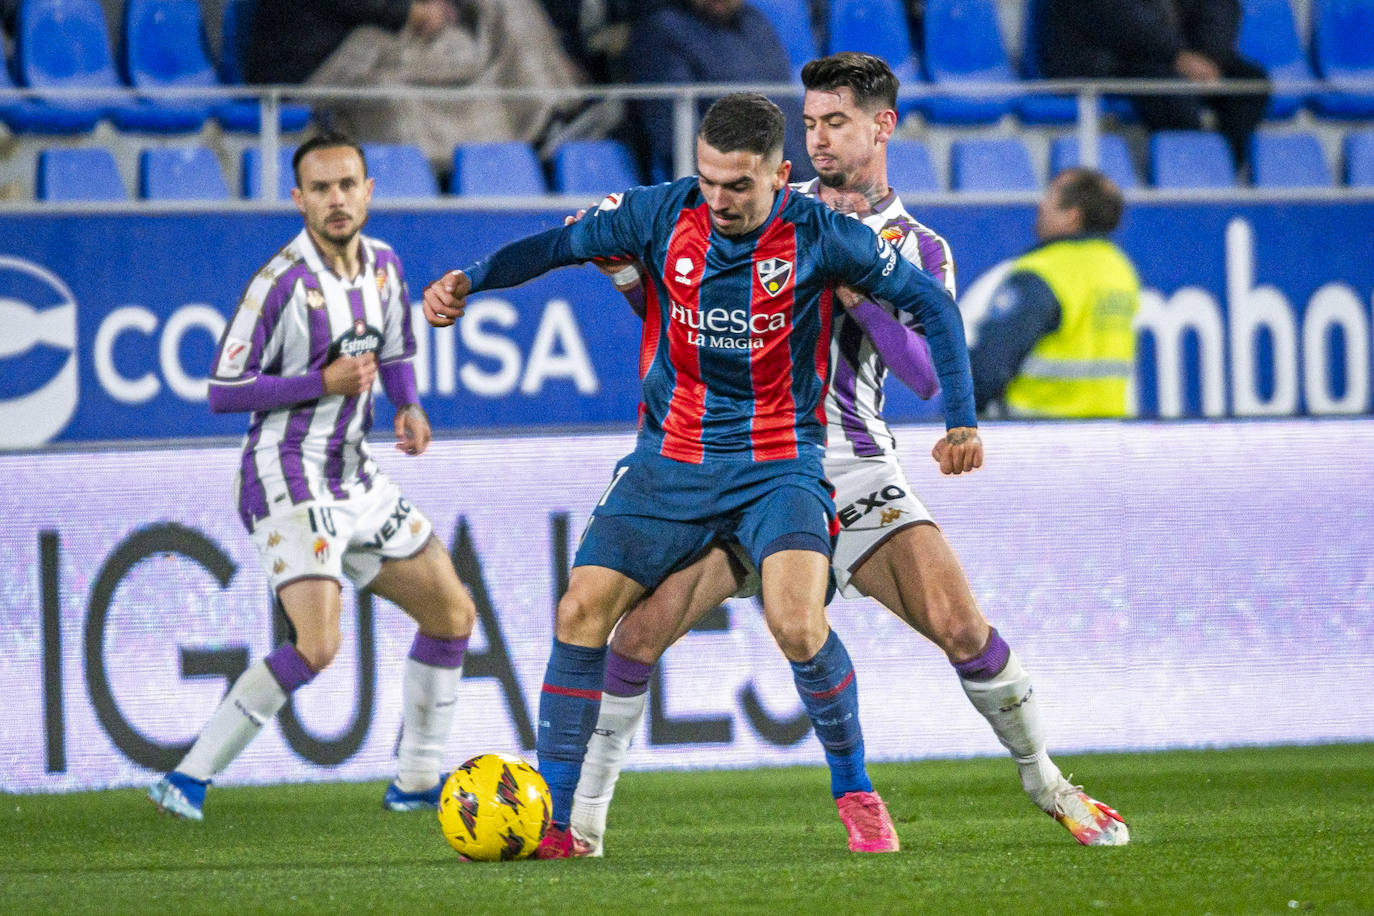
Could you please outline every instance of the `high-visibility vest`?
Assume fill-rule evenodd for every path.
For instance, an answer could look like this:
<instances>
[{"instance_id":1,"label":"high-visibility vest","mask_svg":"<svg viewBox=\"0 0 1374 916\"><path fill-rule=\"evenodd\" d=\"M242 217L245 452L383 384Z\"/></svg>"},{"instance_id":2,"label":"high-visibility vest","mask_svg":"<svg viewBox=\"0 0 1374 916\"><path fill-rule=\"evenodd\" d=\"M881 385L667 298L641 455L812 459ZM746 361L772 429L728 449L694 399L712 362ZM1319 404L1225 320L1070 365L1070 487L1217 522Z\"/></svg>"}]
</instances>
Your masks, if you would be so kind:
<instances>
[{"instance_id":1,"label":"high-visibility vest","mask_svg":"<svg viewBox=\"0 0 1374 916\"><path fill-rule=\"evenodd\" d=\"M1036 344L1005 391L1005 404L1011 416L1078 417L1120 417L1126 415L1128 387L1135 365L1135 335L1132 325L1138 305L1140 284L1136 270L1124 253L1108 239L1097 237L1079 237L1046 243L1018 258L1011 270L1032 272L1047 284L1061 306L1060 326Z\"/></svg>"}]
</instances>

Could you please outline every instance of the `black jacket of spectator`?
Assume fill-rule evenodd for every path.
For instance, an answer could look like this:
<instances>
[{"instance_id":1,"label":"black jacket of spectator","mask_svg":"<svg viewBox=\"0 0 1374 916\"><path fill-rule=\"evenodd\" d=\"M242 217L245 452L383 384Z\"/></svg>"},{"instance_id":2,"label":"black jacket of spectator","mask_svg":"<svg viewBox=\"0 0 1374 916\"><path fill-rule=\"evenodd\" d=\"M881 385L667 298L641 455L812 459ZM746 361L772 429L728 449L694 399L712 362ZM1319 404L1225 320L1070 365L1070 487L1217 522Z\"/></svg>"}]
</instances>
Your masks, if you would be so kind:
<instances>
[{"instance_id":1,"label":"black jacket of spectator","mask_svg":"<svg viewBox=\"0 0 1374 916\"><path fill-rule=\"evenodd\" d=\"M412 0L258 0L253 18L252 37L245 63L247 82L254 84L298 84L304 82L358 25L375 25L397 32L406 25Z\"/></svg>"},{"instance_id":2,"label":"black jacket of spectator","mask_svg":"<svg viewBox=\"0 0 1374 916\"><path fill-rule=\"evenodd\" d=\"M1180 52L1189 51L1211 59L1225 79L1264 79L1264 69L1240 56L1237 45L1242 10L1238 0L1047 0L1039 27L1040 67L1047 78L1113 78L1180 79L1176 65ZM1138 113L1149 129L1202 129L1201 109L1204 105L1215 112L1218 130L1229 140L1237 165L1245 162L1249 137L1263 116L1269 100L1266 95L1217 95L1131 96Z\"/></svg>"}]
</instances>

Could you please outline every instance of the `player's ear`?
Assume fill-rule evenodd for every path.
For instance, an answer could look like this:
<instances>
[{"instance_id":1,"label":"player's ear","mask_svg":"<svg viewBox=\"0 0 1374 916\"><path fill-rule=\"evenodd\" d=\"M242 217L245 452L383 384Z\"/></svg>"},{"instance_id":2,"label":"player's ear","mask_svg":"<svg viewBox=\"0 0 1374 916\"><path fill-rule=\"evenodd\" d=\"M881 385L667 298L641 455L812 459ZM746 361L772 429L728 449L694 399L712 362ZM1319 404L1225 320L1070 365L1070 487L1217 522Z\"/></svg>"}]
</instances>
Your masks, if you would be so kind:
<instances>
[{"instance_id":1,"label":"player's ear","mask_svg":"<svg viewBox=\"0 0 1374 916\"><path fill-rule=\"evenodd\" d=\"M780 190L787 184L792 166L791 161L784 158L780 163L774 177L773 186L774 191Z\"/></svg>"},{"instance_id":2,"label":"player's ear","mask_svg":"<svg viewBox=\"0 0 1374 916\"><path fill-rule=\"evenodd\" d=\"M878 130L877 139L881 141L886 141L891 139L895 132L898 121L898 113L893 109L883 109L876 113L875 118Z\"/></svg>"}]
</instances>

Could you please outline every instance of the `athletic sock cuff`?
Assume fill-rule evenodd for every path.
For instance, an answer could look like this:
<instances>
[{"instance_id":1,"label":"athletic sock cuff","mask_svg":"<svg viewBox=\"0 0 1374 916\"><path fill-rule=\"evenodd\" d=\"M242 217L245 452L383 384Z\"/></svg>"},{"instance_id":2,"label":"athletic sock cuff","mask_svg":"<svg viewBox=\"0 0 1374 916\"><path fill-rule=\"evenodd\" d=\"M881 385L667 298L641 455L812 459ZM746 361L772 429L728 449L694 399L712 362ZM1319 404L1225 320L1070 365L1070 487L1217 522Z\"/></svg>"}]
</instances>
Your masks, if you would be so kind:
<instances>
[{"instance_id":1,"label":"athletic sock cuff","mask_svg":"<svg viewBox=\"0 0 1374 916\"><path fill-rule=\"evenodd\" d=\"M975 657L953 665L960 677L967 680L985 681L996 677L1006 666L1010 653L1010 647L995 628L990 628L989 640L983 651Z\"/></svg>"},{"instance_id":2,"label":"athletic sock cuff","mask_svg":"<svg viewBox=\"0 0 1374 916\"><path fill-rule=\"evenodd\" d=\"M461 667L469 640L467 636L448 639L441 639L427 636L417 631L408 656L413 660L432 667L452 669Z\"/></svg>"},{"instance_id":3,"label":"athletic sock cuff","mask_svg":"<svg viewBox=\"0 0 1374 916\"><path fill-rule=\"evenodd\" d=\"M283 643L266 656L265 662L269 670L283 690L289 695L313 679L316 674L296 648L291 643Z\"/></svg>"},{"instance_id":4,"label":"athletic sock cuff","mask_svg":"<svg viewBox=\"0 0 1374 916\"><path fill-rule=\"evenodd\" d=\"M604 688L606 693L621 697L632 697L641 695L647 692L648 682L654 666L621 655L611 649L608 653Z\"/></svg>"}]
</instances>

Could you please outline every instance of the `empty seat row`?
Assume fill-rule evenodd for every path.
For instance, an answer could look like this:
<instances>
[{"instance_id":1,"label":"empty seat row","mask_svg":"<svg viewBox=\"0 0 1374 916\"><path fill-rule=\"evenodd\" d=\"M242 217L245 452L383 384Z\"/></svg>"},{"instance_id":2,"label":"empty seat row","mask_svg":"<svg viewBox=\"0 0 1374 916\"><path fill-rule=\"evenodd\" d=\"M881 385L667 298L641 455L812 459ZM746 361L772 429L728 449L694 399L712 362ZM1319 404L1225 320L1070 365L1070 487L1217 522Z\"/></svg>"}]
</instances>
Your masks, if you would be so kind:
<instances>
[{"instance_id":1,"label":"empty seat row","mask_svg":"<svg viewBox=\"0 0 1374 916\"><path fill-rule=\"evenodd\" d=\"M450 192L471 196L537 196L551 193L602 194L639 185L628 150L614 140L569 142L562 145L551 161L551 182L545 179L543 167L531 146L521 142L469 144L455 148ZM232 196L214 151L201 145L179 148L153 148L142 150L138 158L138 198L165 200L229 200ZM39 153L34 191L39 200L68 201L118 201L131 199L112 152L103 148L49 149ZM370 175L376 179L375 199L434 198L440 195L439 181L418 146L404 144L363 144ZM240 193L251 200L261 196L263 168L260 149L251 146L242 153ZM287 199L294 184L291 146L279 149L277 198Z\"/></svg>"},{"instance_id":2,"label":"empty seat row","mask_svg":"<svg viewBox=\"0 0 1374 916\"><path fill-rule=\"evenodd\" d=\"M522 143L479 143L456 147L448 192L468 196L535 196L551 193L597 195L638 185L627 150L613 141L578 141L563 145L550 164L552 181L546 181L543 167L529 146ZM1161 189L1234 188L1237 184L1228 146L1218 134L1165 130L1149 137L1147 185ZM963 192L1033 192L1042 188L1029 148L1017 137L961 139L950 144L949 189ZM147 200L227 200L233 197L214 153L207 147L144 149L138 163L138 196ZM131 199L111 151L101 148L45 150L38 158L36 198L58 201ZM1253 185L1266 188L1332 187L1337 183L1317 137L1309 132L1256 134L1252 148ZM377 199L437 198L441 192L433 170L416 146L364 144ZM889 184L903 193L938 193L945 190L926 144L900 137L889 144ZM1349 132L1344 138L1342 180L1347 186L1374 188L1374 129ZM1099 137L1098 166L1127 191L1144 186L1124 138L1110 133ZM260 150L250 147L242 153L240 194L249 200L260 197L263 170ZM1081 163L1076 136L1062 136L1049 143L1048 175ZM294 184L291 147L281 148L278 169L278 199L287 199Z\"/></svg>"},{"instance_id":3,"label":"empty seat row","mask_svg":"<svg viewBox=\"0 0 1374 916\"><path fill-rule=\"evenodd\" d=\"M1014 68L999 26L996 0L923 0L923 36L918 50L909 32L904 0L828 0L828 52L864 51L887 59L904 85L924 84L951 89L970 83L1003 83L1042 78L1035 55L1043 0L1025 0L1022 26L1023 44L1019 69ZM1291 0L1242 0L1241 53L1264 66L1275 84L1270 118L1288 118L1305 105L1324 117L1352 119L1374 118L1374 92L1367 88L1374 75L1374 0L1311 0L1311 36L1305 47L1299 37ZM934 96L902 104L902 115L917 110L930 122L945 124L988 124L1010 113L1029 124L1066 124L1076 120L1076 99L1019 92L1014 95ZM795 71L820 51L810 28L810 0L753 0L777 28ZM1325 80L1332 89L1311 95L1295 86L1296 82ZM1104 110L1129 118L1129 107L1119 98L1104 99ZM1348 88L1363 80L1363 89Z\"/></svg>"},{"instance_id":4,"label":"empty seat row","mask_svg":"<svg viewBox=\"0 0 1374 916\"><path fill-rule=\"evenodd\" d=\"M1161 189L1235 188L1238 183L1228 145L1219 134L1197 131L1160 131L1148 138L1147 185ZM949 188L956 191L997 192L1038 190L1040 185L1029 148L1017 137L960 139L950 143ZM1317 136L1309 132L1278 133L1261 130L1251 140L1251 183L1260 188L1315 188L1335 186L1337 182ZM927 149L919 140L899 139L889 143L889 184L901 192L939 192L943 190ZM1354 187L1374 187L1374 129L1348 132L1343 141L1342 183ZM1098 167L1126 190L1144 187L1124 137L1110 133L1099 136ZM1063 136L1050 141L1048 175L1081 163L1076 136Z\"/></svg>"},{"instance_id":5,"label":"empty seat row","mask_svg":"<svg viewBox=\"0 0 1374 916\"><path fill-rule=\"evenodd\" d=\"M13 67L0 67L0 88L30 88L35 90L198 89L242 85L242 59L254 0L227 0L222 21L224 51L218 70L210 57L200 4L195 0L125 0L117 69L101 0L23 0L18 13ZM75 134L91 131L101 119L108 119L117 129L131 132L176 133L197 131L213 116L224 130L256 132L260 127L260 110L256 100L158 99L140 97L131 101L108 99L44 96L40 94L0 105L0 120L17 133ZM280 108L279 129L290 131L302 130L311 118L309 107L286 103Z\"/></svg>"}]
</instances>

